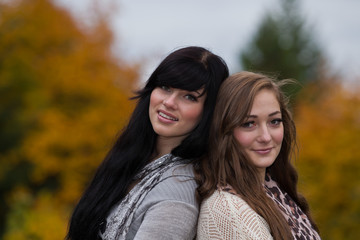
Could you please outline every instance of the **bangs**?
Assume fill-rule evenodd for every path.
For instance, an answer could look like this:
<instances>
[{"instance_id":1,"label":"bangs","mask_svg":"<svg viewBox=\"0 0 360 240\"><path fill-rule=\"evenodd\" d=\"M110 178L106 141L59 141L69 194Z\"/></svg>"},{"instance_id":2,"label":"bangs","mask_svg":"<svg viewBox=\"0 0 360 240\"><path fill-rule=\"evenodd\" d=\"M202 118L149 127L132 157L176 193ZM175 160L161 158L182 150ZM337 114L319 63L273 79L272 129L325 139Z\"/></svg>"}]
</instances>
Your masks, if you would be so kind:
<instances>
[{"instance_id":1,"label":"bangs","mask_svg":"<svg viewBox=\"0 0 360 240\"><path fill-rule=\"evenodd\" d=\"M162 86L166 86L185 90L190 91L195 91L204 88L202 95L207 92L208 87L210 80L209 74L201 63L189 65L188 63L177 63L177 65L173 67L170 67L161 71L161 74L158 74L155 80L155 87Z\"/></svg>"}]
</instances>

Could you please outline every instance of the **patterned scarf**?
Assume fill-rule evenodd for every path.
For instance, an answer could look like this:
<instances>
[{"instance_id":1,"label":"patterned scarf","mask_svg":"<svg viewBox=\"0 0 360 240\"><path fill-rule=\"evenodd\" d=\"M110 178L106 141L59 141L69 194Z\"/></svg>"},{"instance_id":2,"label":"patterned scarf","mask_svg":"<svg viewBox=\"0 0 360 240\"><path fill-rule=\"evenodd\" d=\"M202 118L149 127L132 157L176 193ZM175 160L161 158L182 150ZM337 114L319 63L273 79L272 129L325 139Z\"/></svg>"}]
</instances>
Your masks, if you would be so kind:
<instances>
[{"instance_id":1,"label":"patterned scarf","mask_svg":"<svg viewBox=\"0 0 360 240\"><path fill-rule=\"evenodd\" d=\"M125 239L132 221L135 212L146 196L151 190L154 187L158 184L164 172L173 167L177 165L190 162L190 160L185 160L179 157L176 157L171 154L167 154L151 162L144 167L135 177L134 181L140 180L125 197L111 212L107 218L106 223L106 229L102 234L100 231L99 236L104 240L121 240Z\"/></svg>"},{"instance_id":2,"label":"patterned scarf","mask_svg":"<svg viewBox=\"0 0 360 240\"><path fill-rule=\"evenodd\" d=\"M312 226L308 218L286 192L284 192L280 189L275 181L271 179L270 175L266 174L264 188L267 195L270 198L274 201L287 221L291 229L292 234L295 240L301 240L308 239L315 240L321 240L320 236ZM225 191L237 196L242 197L228 184L225 186L218 186L218 189Z\"/></svg>"},{"instance_id":3,"label":"patterned scarf","mask_svg":"<svg viewBox=\"0 0 360 240\"><path fill-rule=\"evenodd\" d=\"M289 224L294 239L308 239L319 240L321 239L319 235L312 226L307 216L300 208L291 198L288 194L280 189L275 181L271 179L270 175L267 174L265 178L265 185L264 187L267 194L277 205Z\"/></svg>"}]
</instances>

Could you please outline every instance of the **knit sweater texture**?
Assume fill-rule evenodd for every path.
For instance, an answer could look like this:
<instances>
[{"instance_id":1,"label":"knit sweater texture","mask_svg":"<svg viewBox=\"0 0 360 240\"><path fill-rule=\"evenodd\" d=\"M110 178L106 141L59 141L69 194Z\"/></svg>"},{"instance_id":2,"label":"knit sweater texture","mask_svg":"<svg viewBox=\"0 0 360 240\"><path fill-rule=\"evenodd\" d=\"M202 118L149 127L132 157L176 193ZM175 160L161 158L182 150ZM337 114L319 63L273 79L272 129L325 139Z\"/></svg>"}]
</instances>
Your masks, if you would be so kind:
<instances>
[{"instance_id":1,"label":"knit sweater texture","mask_svg":"<svg viewBox=\"0 0 360 240\"><path fill-rule=\"evenodd\" d=\"M273 239L270 233L270 229L265 219L255 212L244 200L237 196L228 192L216 190L211 196L202 202L198 224L197 235L197 240L220 239L247 240L249 239L256 240L268 240Z\"/></svg>"},{"instance_id":2,"label":"knit sweater texture","mask_svg":"<svg viewBox=\"0 0 360 240\"><path fill-rule=\"evenodd\" d=\"M199 210L199 206L196 200L195 193L197 186L194 177L193 166L190 164L183 164L171 168L163 174L158 184L149 192L140 205L135 211L134 217L127 235L125 239L146 240L172 240L170 239L182 240L193 239L196 234L196 227Z\"/></svg>"}]
</instances>

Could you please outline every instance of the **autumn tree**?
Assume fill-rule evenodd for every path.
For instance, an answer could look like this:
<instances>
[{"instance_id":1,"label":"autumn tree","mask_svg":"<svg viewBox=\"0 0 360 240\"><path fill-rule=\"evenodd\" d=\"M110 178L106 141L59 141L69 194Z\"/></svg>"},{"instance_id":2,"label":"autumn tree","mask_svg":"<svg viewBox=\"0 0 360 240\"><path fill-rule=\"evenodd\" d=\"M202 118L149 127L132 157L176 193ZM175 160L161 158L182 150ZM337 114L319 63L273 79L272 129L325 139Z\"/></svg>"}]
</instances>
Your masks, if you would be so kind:
<instances>
[{"instance_id":1,"label":"autumn tree","mask_svg":"<svg viewBox=\"0 0 360 240\"><path fill-rule=\"evenodd\" d=\"M335 78L323 80L317 85L309 85L302 93L295 112L299 141L299 157L296 163L300 173L300 189L308 197L313 214L320 228L322 239L337 240L345 239L352 240L360 239L360 233L358 226L360 219L360 180L359 176L360 170L360 153L358 149L360 145L360 96L360 86L352 86L351 90L343 86L339 80Z\"/></svg>"},{"instance_id":2,"label":"autumn tree","mask_svg":"<svg viewBox=\"0 0 360 240\"><path fill-rule=\"evenodd\" d=\"M10 3L0 3L0 181L0 233L4 239L63 239L66 231L69 214L91 176L111 144L117 131L121 129L127 119L132 107L128 100L131 95L132 87L137 78L137 69L114 57L111 52L113 37L107 23L101 18L92 26L86 29L80 28L67 11L56 6L49 0L23 0Z\"/></svg>"},{"instance_id":3,"label":"autumn tree","mask_svg":"<svg viewBox=\"0 0 360 240\"><path fill-rule=\"evenodd\" d=\"M240 56L240 60L242 67L246 70L262 72L276 76L281 79L289 78L294 79L300 83L289 88L284 88L288 95L295 95L307 83L317 79L317 73L321 59L321 50L308 27L304 18L302 17L298 0L280 0L280 7L279 11L272 11L267 13L263 18L257 31Z\"/></svg>"}]
</instances>

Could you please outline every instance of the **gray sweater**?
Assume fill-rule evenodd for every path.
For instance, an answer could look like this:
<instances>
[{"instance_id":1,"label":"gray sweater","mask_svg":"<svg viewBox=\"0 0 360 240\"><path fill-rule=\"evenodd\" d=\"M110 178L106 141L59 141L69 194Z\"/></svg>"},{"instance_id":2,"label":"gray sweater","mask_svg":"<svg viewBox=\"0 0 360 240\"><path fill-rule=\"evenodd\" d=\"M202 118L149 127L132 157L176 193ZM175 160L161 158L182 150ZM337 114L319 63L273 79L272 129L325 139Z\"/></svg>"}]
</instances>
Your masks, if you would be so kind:
<instances>
[{"instance_id":1,"label":"gray sweater","mask_svg":"<svg viewBox=\"0 0 360 240\"><path fill-rule=\"evenodd\" d=\"M193 239L196 233L197 221L199 211L199 207L195 197L195 192L197 185L194 179L193 168L191 164L186 165L179 165L170 169L163 174L160 181L147 195L136 211L128 233L125 239L148 240L172 240L170 239L182 240Z\"/></svg>"}]
</instances>

